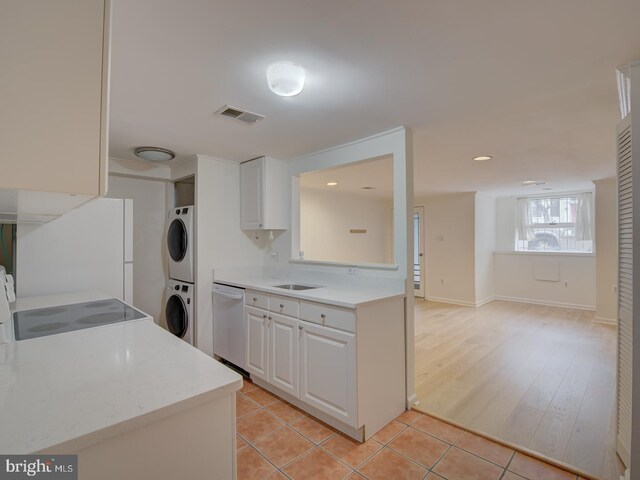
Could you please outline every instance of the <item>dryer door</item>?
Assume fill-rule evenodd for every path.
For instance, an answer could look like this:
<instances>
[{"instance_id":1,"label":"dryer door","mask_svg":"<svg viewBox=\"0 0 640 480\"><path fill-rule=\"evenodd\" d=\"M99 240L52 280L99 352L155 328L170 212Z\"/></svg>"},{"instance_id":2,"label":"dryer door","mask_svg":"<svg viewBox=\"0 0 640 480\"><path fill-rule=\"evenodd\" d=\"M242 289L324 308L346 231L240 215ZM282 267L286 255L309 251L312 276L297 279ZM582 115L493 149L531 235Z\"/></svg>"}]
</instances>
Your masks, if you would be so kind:
<instances>
[{"instance_id":1,"label":"dryer door","mask_svg":"<svg viewBox=\"0 0 640 480\"><path fill-rule=\"evenodd\" d=\"M188 236L186 227L184 223L181 219L177 218L172 221L167 232L167 243L170 256L173 261L178 262L182 261L187 251L188 243Z\"/></svg>"},{"instance_id":2,"label":"dryer door","mask_svg":"<svg viewBox=\"0 0 640 480\"><path fill-rule=\"evenodd\" d=\"M165 312L168 330L173 334L180 338L183 338L188 330L189 322L189 316L187 306L182 298L178 295L174 294L168 299Z\"/></svg>"}]
</instances>

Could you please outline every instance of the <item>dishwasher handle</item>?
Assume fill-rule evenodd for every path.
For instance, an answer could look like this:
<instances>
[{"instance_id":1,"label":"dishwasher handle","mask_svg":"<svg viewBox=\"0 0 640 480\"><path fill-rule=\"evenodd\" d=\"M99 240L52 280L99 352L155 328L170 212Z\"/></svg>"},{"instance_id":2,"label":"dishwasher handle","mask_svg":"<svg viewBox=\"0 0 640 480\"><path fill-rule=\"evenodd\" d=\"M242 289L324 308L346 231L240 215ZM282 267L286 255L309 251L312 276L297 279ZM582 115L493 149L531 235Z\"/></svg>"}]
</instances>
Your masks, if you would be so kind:
<instances>
[{"instance_id":1,"label":"dishwasher handle","mask_svg":"<svg viewBox=\"0 0 640 480\"><path fill-rule=\"evenodd\" d=\"M214 293L230 299L239 300L243 300L244 296L245 295L239 294L233 294L227 293L219 289L215 288L214 289Z\"/></svg>"}]
</instances>

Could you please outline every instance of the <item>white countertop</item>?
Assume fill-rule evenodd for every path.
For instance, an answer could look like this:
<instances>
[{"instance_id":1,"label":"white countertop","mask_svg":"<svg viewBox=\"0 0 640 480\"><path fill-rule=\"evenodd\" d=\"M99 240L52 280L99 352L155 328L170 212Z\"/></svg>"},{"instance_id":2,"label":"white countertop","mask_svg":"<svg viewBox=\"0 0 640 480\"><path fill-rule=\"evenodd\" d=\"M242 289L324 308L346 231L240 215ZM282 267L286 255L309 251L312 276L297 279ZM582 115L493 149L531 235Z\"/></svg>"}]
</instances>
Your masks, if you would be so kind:
<instances>
[{"instance_id":1,"label":"white countertop","mask_svg":"<svg viewBox=\"0 0 640 480\"><path fill-rule=\"evenodd\" d=\"M228 277L215 278L213 282L249 289L257 290L273 294L350 308L355 308L359 306L392 298L405 296L404 291L396 288L390 288L355 285L333 285L329 282L300 281L288 279L267 277ZM275 287L275 285L298 283L306 285L322 285L318 288L294 291Z\"/></svg>"},{"instance_id":2,"label":"white countertop","mask_svg":"<svg viewBox=\"0 0 640 480\"><path fill-rule=\"evenodd\" d=\"M158 326L150 319L116 324L101 328L92 328L0 345L0 451L4 454L26 454L56 447L57 452L72 452L129 430L233 392L243 385L239 375Z\"/></svg>"}]
</instances>

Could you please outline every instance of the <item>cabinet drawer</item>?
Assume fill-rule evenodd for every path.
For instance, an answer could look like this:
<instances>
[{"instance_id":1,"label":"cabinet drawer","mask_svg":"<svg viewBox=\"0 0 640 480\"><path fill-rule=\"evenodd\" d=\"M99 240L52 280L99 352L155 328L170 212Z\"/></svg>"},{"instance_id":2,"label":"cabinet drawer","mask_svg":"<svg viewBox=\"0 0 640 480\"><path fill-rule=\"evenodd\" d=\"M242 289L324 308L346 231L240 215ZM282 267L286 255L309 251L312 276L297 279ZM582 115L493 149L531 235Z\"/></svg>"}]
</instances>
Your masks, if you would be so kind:
<instances>
[{"instance_id":1,"label":"cabinet drawer","mask_svg":"<svg viewBox=\"0 0 640 480\"><path fill-rule=\"evenodd\" d=\"M270 312L277 313L283 315L294 317L298 318L299 314L299 301L290 298L274 296L269 296L269 308Z\"/></svg>"},{"instance_id":2,"label":"cabinet drawer","mask_svg":"<svg viewBox=\"0 0 640 480\"><path fill-rule=\"evenodd\" d=\"M300 318L307 321L346 331L355 333L355 311L353 310L316 303L300 301Z\"/></svg>"},{"instance_id":3,"label":"cabinet drawer","mask_svg":"<svg viewBox=\"0 0 640 480\"><path fill-rule=\"evenodd\" d=\"M269 305L268 296L264 294L253 291L247 290L245 296L245 303L250 306L267 310Z\"/></svg>"}]
</instances>

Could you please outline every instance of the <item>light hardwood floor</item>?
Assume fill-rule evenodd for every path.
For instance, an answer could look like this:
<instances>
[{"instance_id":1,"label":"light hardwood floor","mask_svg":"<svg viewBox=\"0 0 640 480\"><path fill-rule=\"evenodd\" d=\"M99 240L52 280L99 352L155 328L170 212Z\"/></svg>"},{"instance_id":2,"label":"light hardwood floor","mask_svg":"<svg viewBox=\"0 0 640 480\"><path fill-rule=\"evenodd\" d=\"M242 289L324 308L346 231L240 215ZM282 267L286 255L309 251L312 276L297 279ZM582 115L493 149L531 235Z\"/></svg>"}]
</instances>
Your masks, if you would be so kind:
<instances>
[{"instance_id":1,"label":"light hardwood floor","mask_svg":"<svg viewBox=\"0 0 640 480\"><path fill-rule=\"evenodd\" d=\"M616 327L594 323L594 312L511 302L494 301L479 308L462 307L417 299L415 307L416 362L416 386L420 409L451 420L469 428L524 447L573 466L606 480L618 480L622 467L615 450Z\"/></svg>"}]
</instances>

